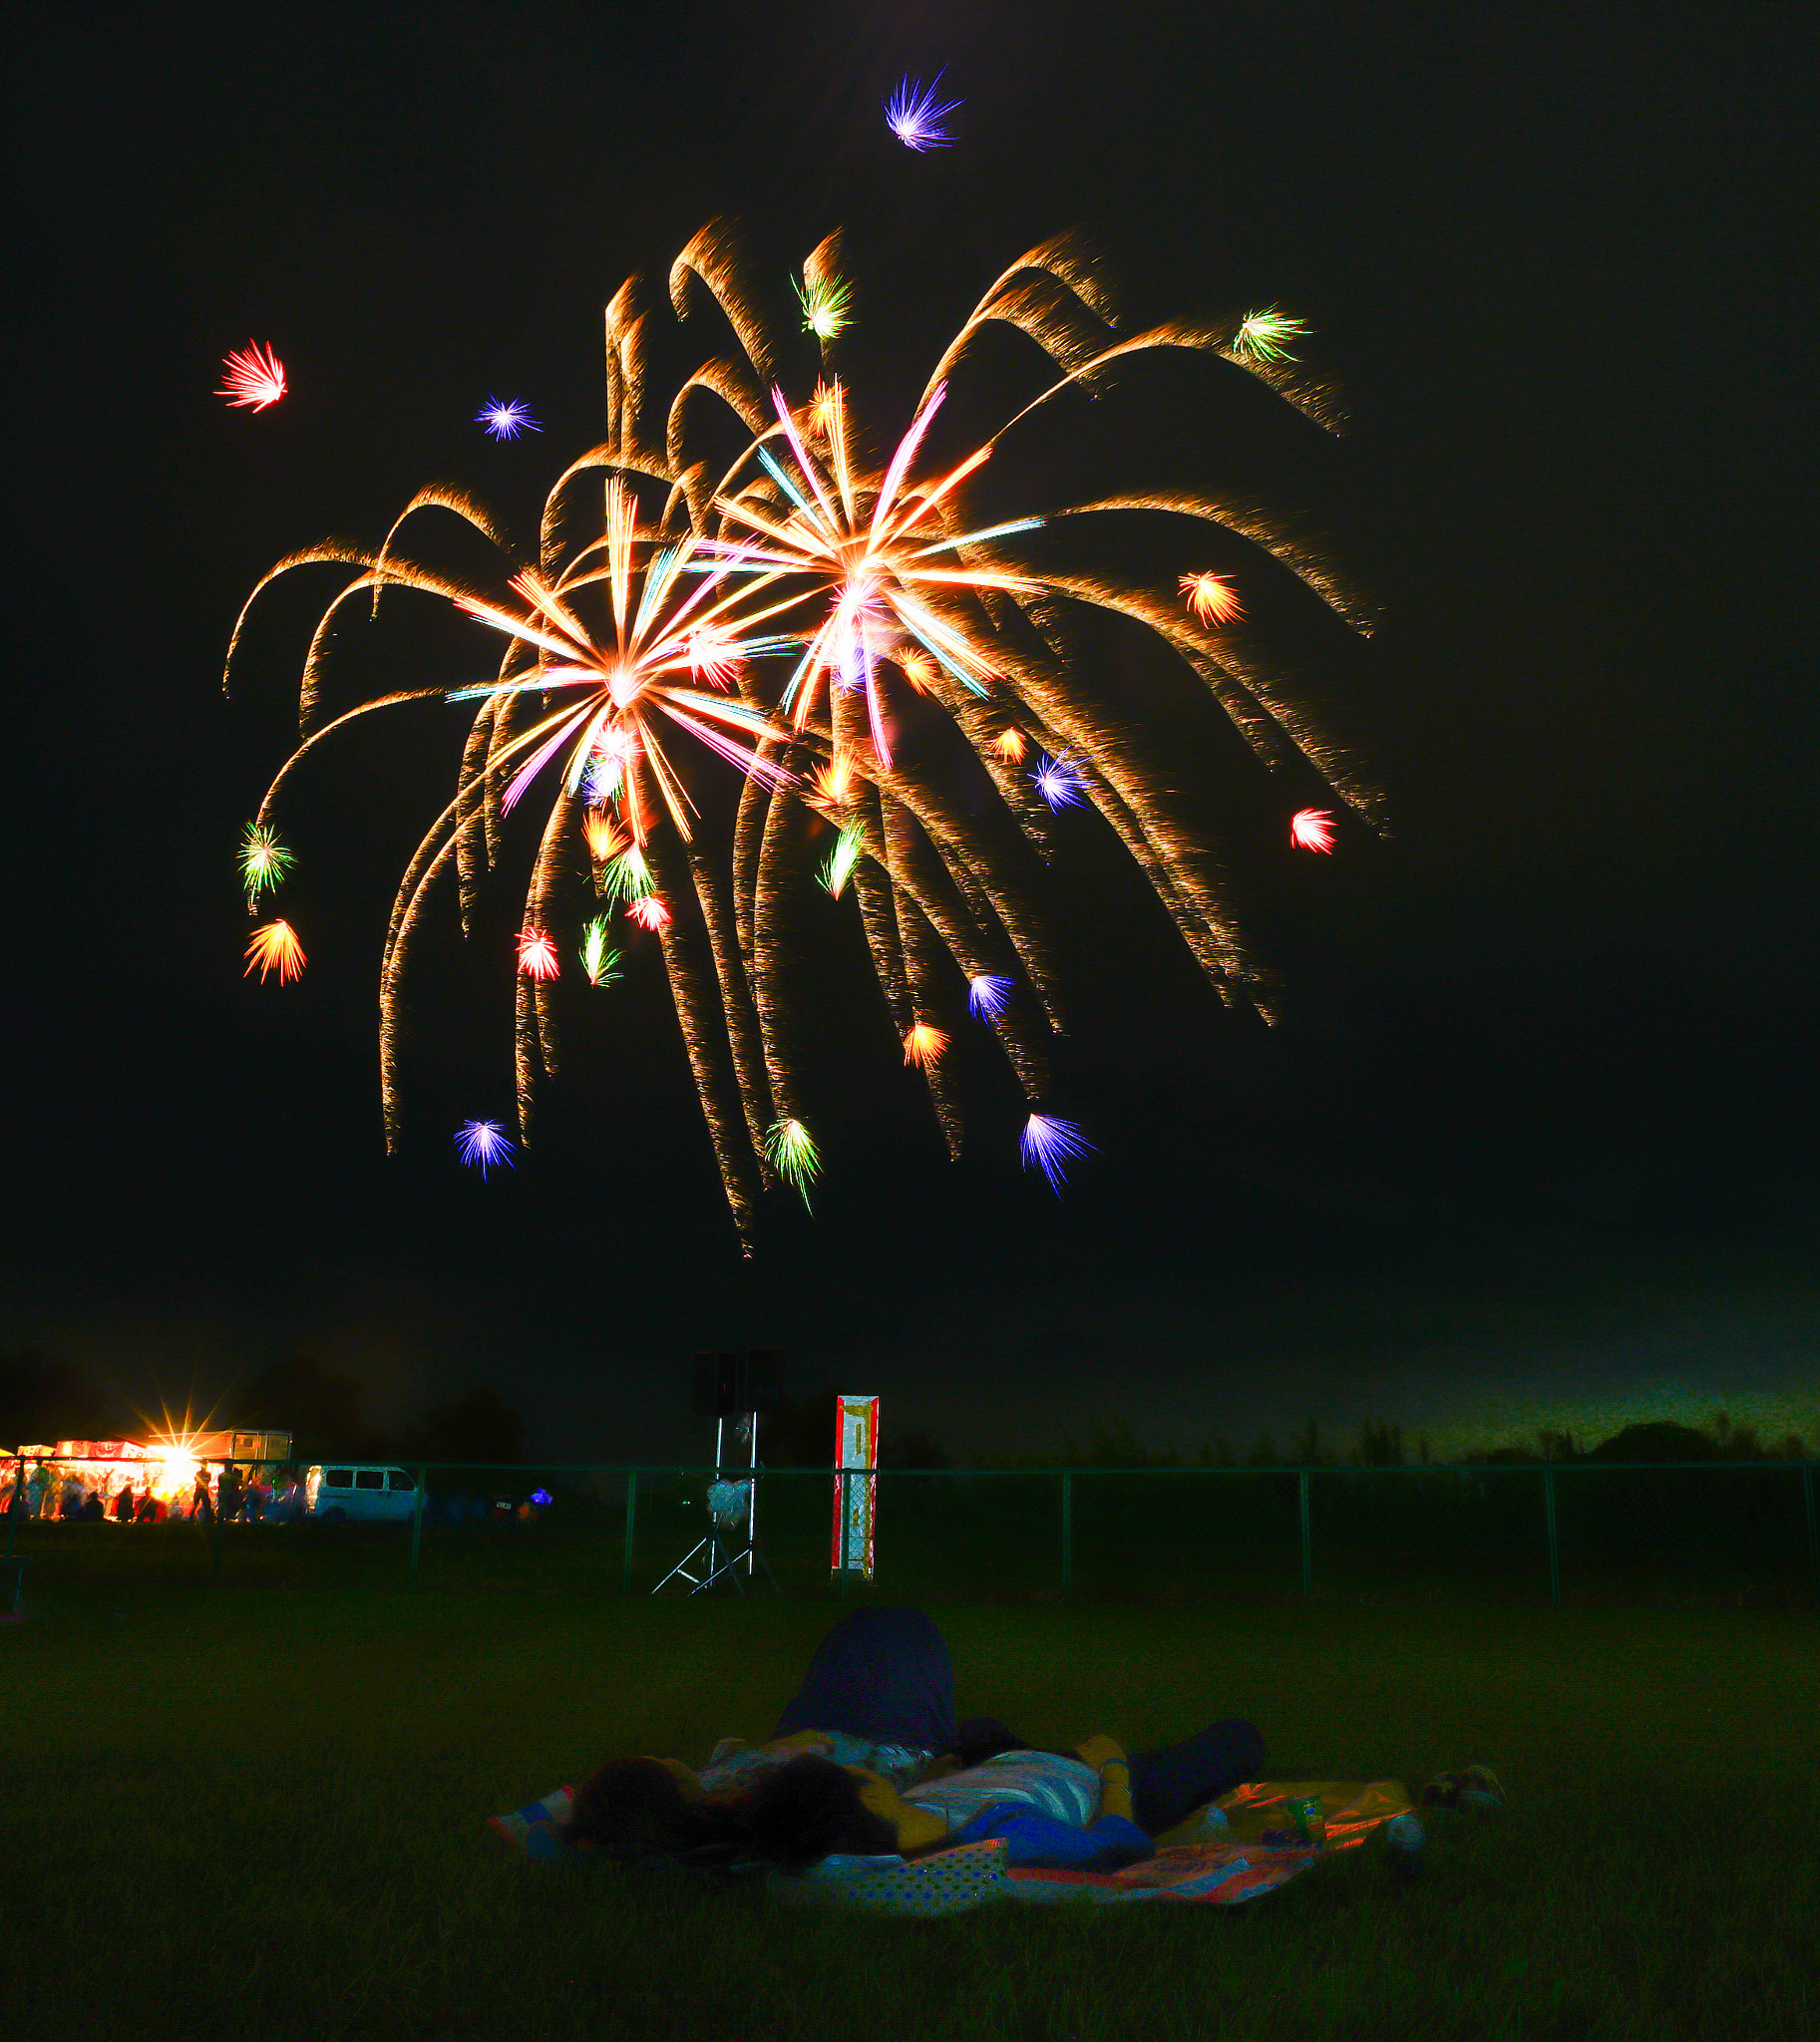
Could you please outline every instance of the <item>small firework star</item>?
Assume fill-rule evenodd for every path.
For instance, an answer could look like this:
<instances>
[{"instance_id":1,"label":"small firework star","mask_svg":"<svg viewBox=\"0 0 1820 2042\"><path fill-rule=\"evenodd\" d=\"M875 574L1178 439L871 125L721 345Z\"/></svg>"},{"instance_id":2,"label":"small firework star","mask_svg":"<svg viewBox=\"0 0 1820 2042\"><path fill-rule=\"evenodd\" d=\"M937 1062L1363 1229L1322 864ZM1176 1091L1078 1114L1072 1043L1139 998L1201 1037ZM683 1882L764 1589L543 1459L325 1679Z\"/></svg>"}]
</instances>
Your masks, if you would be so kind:
<instances>
[{"instance_id":1,"label":"small firework star","mask_svg":"<svg viewBox=\"0 0 1820 2042\"><path fill-rule=\"evenodd\" d=\"M244 975L250 975L256 965L262 983L271 970L277 970L282 984L298 977L306 961L300 942L287 920L277 919L255 931L245 953L248 960Z\"/></svg>"},{"instance_id":2,"label":"small firework star","mask_svg":"<svg viewBox=\"0 0 1820 2042\"><path fill-rule=\"evenodd\" d=\"M1290 841L1295 848L1320 852L1332 852L1335 836L1334 818L1330 811L1307 809L1296 813L1290 824Z\"/></svg>"},{"instance_id":3,"label":"small firework star","mask_svg":"<svg viewBox=\"0 0 1820 2042\"><path fill-rule=\"evenodd\" d=\"M1272 362L1296 360L1283 344L1286 340L1307 335L1311 330L1305 323L1270 308L1265 310L1248 314L1241 324L1232 344L1233 353L1243 358Z\"/></svg>"},{"instance_id":4,"label":"small firework star","mask_svg":"<svg viewBox=\"0 0 1820 2042\"><path fill-rule=\"evenodd\" d=\"M915 153L950 145L955 138L939 125L965 102L958 101L943 103L937 100L937 90L943 73L938 73L926 88L920 79L905 78L885 103L888 127L900 142Z\"/></svg>"},{"instance_id":5,"label":"small firework star","mask_svg":"<svg viewBox=\"0 0 1820 2042\"><path fill-rule=\"evenodd\" d=\"M255 824L247 824L239 856L239 868L248 893L249 905L262 892L276 887L294 861L294 854L283 846L273 831Z\"/></svg>"},{"instance_id":6,"label":"small firework star","mask_svg":"<svg viewBox=\"0 0 1820 2042\"><path fill-rule=\"evenodd\" d=\"M1061 1164L1093 1152L1093 1145L1087 1143L1074 1123L1032 1112L1020 1139L1020 1148L1025 1169L1040 1168L1058 1196L1065 1180Z\"/></svg>"},{"instance_id":7,"label":"small firework star","mask_svg":"<svg viewBox=\"0 0 1820 2042\"><path fill-rule=\"evenodd\" d=\"M286 388L284 368L268 345L262 352L258 343L249 341L247 350L231 352L223 358L225 385L214 393L227 399L231 407L262 410L285 396Z\"/></svg>"},{"instance_id":8,"label":"small firework star","mask_svg":"<svg viewBox=\"0 0 1820 2042\"><path fill-rule=\"evenodd\" d=\"M1180 576L1180 588L1189 609L1204 623L1227 623L1244 614L1241 601L1224 577L1210 571Z\"/></svg>"},{"instance_id":9,"label":"small firework star","mask_svg":"<svg viewBox=\"0 0 1820 2042\"><path fill-rule=\"evenodd\" d=\"M501 400L491 396L475 420L496 440L515 440L525 431L541 432L544 428L531 416L528 404L523 399Z\"/></svg>"},{"instance_id":10,"label":"small firework star","mask_svg":"<svg viewBox=\"0 0 1820 2042\"><path fill-rule=\"evenodd\" d=\"M502 1125L495 1122L470 1120L453 1138L463 1163L479 1169L484 1183L489 1167L517 1168L512 1159L516 1147L506 1136Z\"/></svg>"}]
</instances>

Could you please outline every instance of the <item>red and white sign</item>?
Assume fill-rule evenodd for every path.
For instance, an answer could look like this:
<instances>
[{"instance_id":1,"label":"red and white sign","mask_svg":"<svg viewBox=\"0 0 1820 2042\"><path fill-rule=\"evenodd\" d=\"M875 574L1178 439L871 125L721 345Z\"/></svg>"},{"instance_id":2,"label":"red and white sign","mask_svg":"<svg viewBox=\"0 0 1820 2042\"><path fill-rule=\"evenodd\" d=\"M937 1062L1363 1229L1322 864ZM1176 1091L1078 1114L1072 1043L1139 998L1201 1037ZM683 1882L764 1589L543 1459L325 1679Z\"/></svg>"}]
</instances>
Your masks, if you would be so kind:
<instances>
[{"instance_id":1,"label":"red and white sign","mask_svg":"<svg viewBox=\"0 0 1820 2042\"><path fill-rule=\"evenodd\" d=\"M869 1580L874 1575L875 1549L876 1469L878 1465L879 1397L842 1395L837 1398L832 1571L856 1571Z\"/></svg>"}]
</instances>

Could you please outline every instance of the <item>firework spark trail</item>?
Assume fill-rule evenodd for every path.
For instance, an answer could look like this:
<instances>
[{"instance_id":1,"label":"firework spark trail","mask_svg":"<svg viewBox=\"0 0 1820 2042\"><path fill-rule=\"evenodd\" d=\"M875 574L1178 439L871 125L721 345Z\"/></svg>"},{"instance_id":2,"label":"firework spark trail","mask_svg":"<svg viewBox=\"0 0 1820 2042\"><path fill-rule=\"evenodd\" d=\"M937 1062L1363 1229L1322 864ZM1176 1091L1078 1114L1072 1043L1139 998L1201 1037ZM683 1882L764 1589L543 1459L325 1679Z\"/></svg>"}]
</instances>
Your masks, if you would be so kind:
<instances>
[{"instance_id":1,"label":"firework spark trail","mask_svg":"<svg viewBox=\"0 0 1820 2042\"><path fill-rule=\"evenodd\" d=\"M767 1131L775 1119L747 969L728 922L728 908L722 896L722 882L698 845L690 845L687 854L691 875L713 955L736 1078L748 1135L766 1190L776 1182L766 1146Z\"/></svg>"},{"instance_id":2,"label":"firework spark trail","mask_svg":"<svg viewBox=\"0 0 1820 2042\"><path fill-rule=\"evenodd\" d=\"M761 1188L746 1129L723 999L717 996L717 981L711 966L705 970L699 952L708 939L708 930L674 913L658 927L659 940L676 1014L730 1208L746 1255L752 1254L756 1233L756 1204ZM677 868L686 860L686 849L665 841L661 851L654 843L659 888L680 905L690 896Z\"/></svg>"}]
</instances>

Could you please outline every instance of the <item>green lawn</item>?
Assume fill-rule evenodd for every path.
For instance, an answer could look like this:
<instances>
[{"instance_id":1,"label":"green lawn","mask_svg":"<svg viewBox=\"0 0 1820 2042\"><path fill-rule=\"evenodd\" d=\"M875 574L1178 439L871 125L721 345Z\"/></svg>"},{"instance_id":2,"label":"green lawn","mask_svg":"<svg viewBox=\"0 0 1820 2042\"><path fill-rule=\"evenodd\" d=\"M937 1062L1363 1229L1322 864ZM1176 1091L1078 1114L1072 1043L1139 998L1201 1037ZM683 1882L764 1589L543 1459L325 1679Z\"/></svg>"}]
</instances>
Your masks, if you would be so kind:
<instances>
[{"instance_id":1,"label":"green lawn","mask_svg":"<svg viewBox=\"0 0 1820 2042\"><path fill-rule=\"evenodd\" d=\"M705 1892L518 1862L484 1824L619 1750L699 1758L720 1734L762 1735L839 1606L831 1597L658 1603L551 1584L542 1591L230 1583L80 1566L76 1546L38 1535L26 1623L0 1629L0 1764L11 1846L0 1887L0 2033L78 2037L725 2035L729 2037L1556 2036L1807 2037L1820 2029L1820 1624L1810 1610L1496 1609L933 1602L953 1650L961 1710L1003 1714L1042 1742L1108 1729L1138 1747L1234 1712L1260 1723L1280 1775L1425 1778L1478 1759L1501 1773L1512 1806L1491 1822L1434 1817L1425 1878L1402 1888L1371 1852L1348 1855L1245 1908L1003 1909L933 1923L802 1915L747 1889Z\"/></svg>"}]
</instances>

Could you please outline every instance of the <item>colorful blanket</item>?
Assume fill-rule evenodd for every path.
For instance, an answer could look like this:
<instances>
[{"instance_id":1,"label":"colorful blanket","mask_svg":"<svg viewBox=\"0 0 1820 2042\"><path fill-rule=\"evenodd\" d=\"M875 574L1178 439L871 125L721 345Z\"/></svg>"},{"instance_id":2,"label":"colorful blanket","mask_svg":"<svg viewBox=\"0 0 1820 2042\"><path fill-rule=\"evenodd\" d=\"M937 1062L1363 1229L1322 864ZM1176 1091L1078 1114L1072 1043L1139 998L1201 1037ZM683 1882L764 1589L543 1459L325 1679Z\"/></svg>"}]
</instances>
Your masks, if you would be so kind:
<instances>
[{"instance_id":1,"label":"colorful blanket","mask_svg":"<svg viewBox=\"0 0 1820 2042\"><path fill-rule=\"evenodd\" d=\"M995 1839L915 1859L833 1857L803 1874L769 1873L768 1886L786 1904L842 1907L925 1916L964 1912L997 1899L1048 1902L1071 1899L1116 1904L1156 1900L1231 1906L1283 1885L1321 1856L1358 1847L1372 1830L1412 1807L1402 1782L1251 1782L1216 1803L1219 1818L1206 1811L1159 1839L1156 1857L1110 1873L1038 1870L1008 1865L1006 1844ZM490 1827L514 1848L535 1860L563 1863L576 1857L556 1834L572 1803L572 1790L564 1787L523 1810L490 1819ZM1326 1823L1326 1840L1320 1847L1262 1843L1265 1832L1278 1833L1286 1800L1319 1794Z\"/></svg>"}]
</instances>

